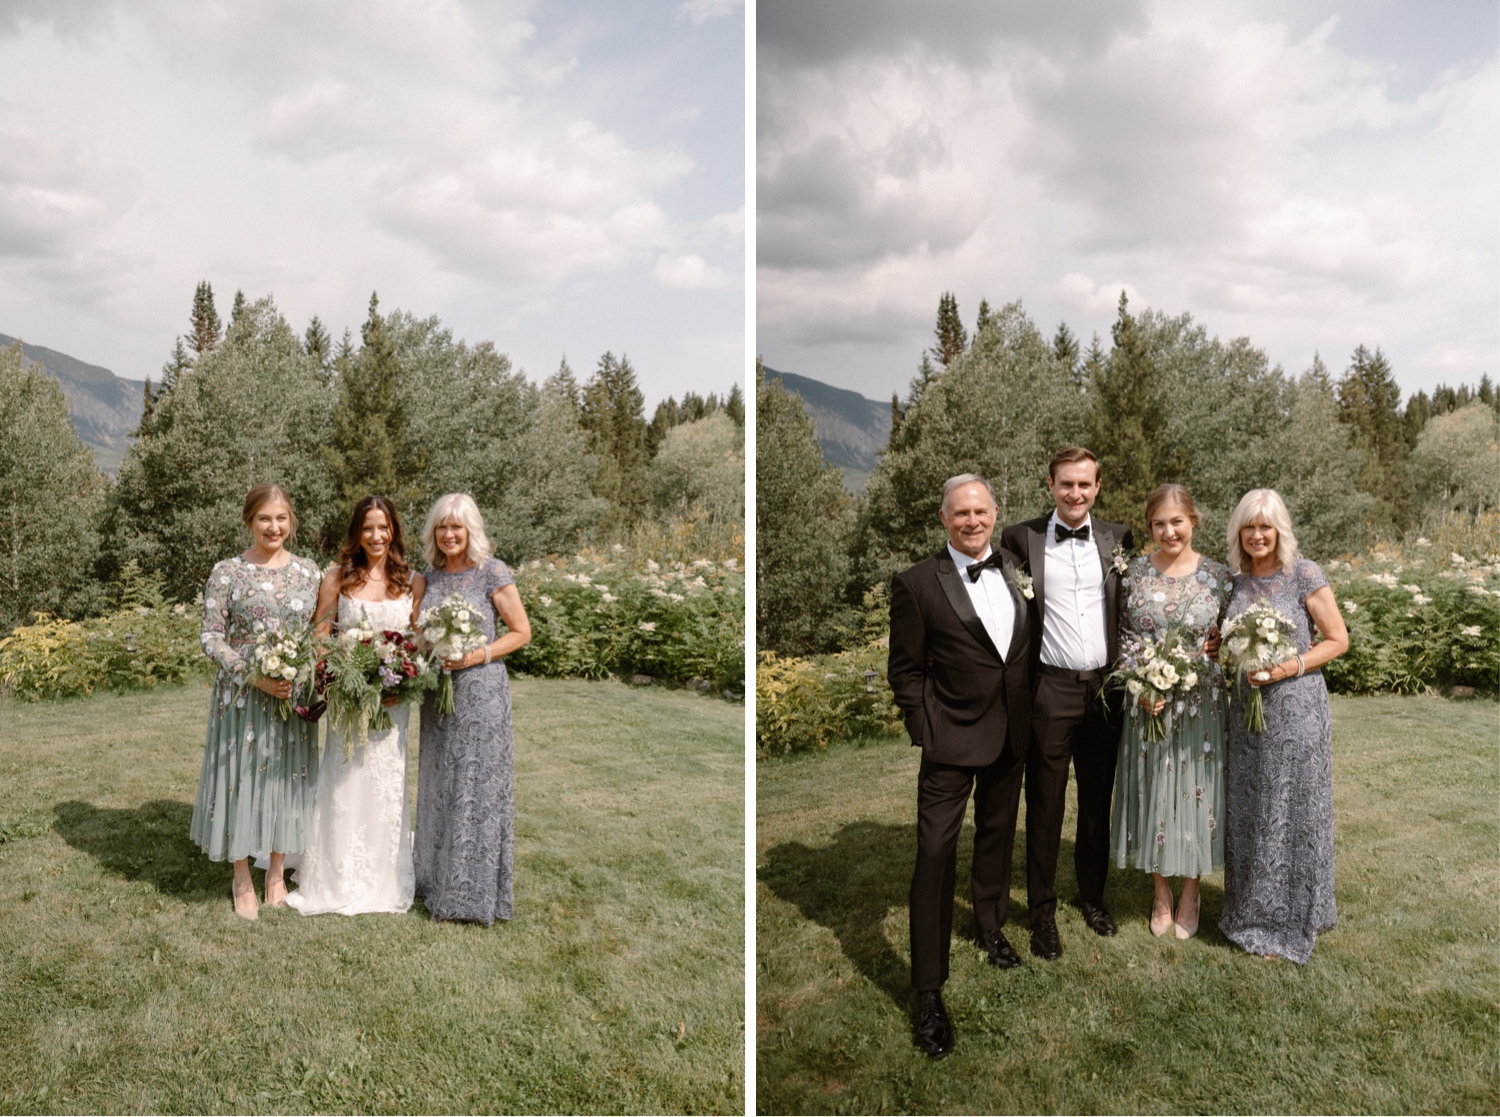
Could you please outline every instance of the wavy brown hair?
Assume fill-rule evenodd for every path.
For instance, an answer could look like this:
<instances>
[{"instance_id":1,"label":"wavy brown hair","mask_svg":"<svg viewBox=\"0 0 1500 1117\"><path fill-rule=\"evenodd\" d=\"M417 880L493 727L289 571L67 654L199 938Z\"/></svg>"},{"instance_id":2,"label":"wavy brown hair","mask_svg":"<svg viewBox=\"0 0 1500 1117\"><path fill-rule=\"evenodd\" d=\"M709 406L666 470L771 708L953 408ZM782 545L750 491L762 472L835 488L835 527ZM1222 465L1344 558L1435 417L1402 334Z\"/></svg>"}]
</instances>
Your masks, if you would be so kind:
<instances>
[{"instance_id":1,"label":"wavy brown hair","mask_svg":"<svg viewBox=\"0 0 1500 1117\"><path fill-rule=\"evenodd\" d=\"M371 495L361 499L355 507L338 559L340 592L352 591L363 585L368 577L368 561L361 539L365 519L370 511L377 508L385 513L391 528L391 537L386 560L386 597L399 597L411 589L411 570L405 560L403 536L396 510L388 498L380 495Z\"/></svg>"}]
</instances>

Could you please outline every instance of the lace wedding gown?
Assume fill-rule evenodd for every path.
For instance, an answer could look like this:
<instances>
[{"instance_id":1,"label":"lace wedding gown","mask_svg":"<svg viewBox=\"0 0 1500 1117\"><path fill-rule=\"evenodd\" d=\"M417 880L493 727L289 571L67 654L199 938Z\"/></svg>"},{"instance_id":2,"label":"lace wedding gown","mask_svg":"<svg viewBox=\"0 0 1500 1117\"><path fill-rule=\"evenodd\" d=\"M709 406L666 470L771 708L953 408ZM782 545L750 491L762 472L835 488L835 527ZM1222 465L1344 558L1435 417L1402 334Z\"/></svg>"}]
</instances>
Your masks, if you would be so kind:
<instances>
[{"instance_id":1,"label":"lace wedding gown","mask_svg":"<svg viewBox=\"0 0 1500 1117\"><path fill-rule=\"evenodd\" d=\"M412 840L406 797L408 705L388 707L393 726L389 731L370 733L365 747L355 742L351 760L345 761L343 740L338 730L328 727L317 783L308 847L294 873L298 889L288 895L287 903L307 915L333 913L348 915L377 912L405 912L411 907L414 891ZM349 628L366 616L376 629L405 629L410 623L412 597L376 602L356 600L341 594L338 605L339 627Z\"/></svg>"}]
</instances>

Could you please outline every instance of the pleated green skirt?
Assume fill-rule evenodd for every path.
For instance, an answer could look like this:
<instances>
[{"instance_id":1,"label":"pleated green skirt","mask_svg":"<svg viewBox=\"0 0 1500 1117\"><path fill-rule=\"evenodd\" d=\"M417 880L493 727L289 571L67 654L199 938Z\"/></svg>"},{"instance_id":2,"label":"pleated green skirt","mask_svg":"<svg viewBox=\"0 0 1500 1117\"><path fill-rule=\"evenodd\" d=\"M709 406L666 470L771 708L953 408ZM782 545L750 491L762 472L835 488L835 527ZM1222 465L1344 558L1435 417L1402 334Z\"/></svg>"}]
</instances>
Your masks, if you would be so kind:
<instances>
[{"instance_id":1,"label":"pleated green skirt","mask_svg":"<svg viewBox=\"0 0 1500 1117\"><path fill-rule=\"evenodd\" d=\"M252 686L237 697L235 686L221 671L212 690L203 761L190 828L190 838L214 861L237 861L250 856L304 851L310 832L319 756L317 726L293 714L283 721L277 712L275 700Z\"/></svg>"},{"instance_id":2,"label":"pleated green skirt","mask_svg":"<svg viewBox=\"0 0 1500 1117\"><path fill-rule=\"evenodd\" d=\"M1224 702L1206 698L1194 712L1173 710L1163 742L1144 741L1145 716L1138 706L1129 707L1123 730L1118 761L1111 834L1111 856L1118 868L1131 867L1169 877L1196 877L1223 869L1225 718Z\"/></svg>"}]
</instances>

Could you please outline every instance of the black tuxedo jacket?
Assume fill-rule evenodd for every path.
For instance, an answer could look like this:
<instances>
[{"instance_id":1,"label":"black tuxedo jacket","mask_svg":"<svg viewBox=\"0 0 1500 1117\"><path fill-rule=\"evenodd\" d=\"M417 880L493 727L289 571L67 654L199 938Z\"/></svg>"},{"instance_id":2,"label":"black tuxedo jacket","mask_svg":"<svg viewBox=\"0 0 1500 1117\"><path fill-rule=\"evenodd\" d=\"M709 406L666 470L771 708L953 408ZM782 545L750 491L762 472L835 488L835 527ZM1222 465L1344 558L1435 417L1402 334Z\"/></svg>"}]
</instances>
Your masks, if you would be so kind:
<instances>
[{"instance_id":1,"label":"black tuxedo jacket","mask_svg":"<svg viewBox=\"0 0 1500 1117\"><path fill-rule=\"evenodd\" d=\"M1002 570L1015 606L1015 624L1010 648L1002 659L973 606L963 579L947 549L893 576L888 678L914 746L922 747L924 759L949 765L986 766L999 759L1008 742L1016 757L1024 757L1029 742L1031 691L1028 654L1032 624L1024 599L1014 586L1019 557L1002 551Z\"/></svg>"},{"instance_id":2,"label":"black tuxedo jacket","mask_svg":"<svg viewBox=\"0 0 1500 1117\"><path fill-rule=\"evenodd\" d=\"M1001 544L1006 550L1024 557L1023 567L1032 579L1033 597L1029 604L1032 615L1030 660L1033 673L1039 663L1046 604L1045 569L1046 532L1051 516L1050 512L1042 517L1005 527L1001 535ZM1118 629L1121 600L1121 575L1113 568L1112 556L1116 545L1128 556L1133 550L1133 536L1128 526L1103 521L1095 517L1091 519L1091 540L1097 548L1104 576L1105 626L1108 662L1112 666L1118 653Z\"/></svg>"}]
</instances>

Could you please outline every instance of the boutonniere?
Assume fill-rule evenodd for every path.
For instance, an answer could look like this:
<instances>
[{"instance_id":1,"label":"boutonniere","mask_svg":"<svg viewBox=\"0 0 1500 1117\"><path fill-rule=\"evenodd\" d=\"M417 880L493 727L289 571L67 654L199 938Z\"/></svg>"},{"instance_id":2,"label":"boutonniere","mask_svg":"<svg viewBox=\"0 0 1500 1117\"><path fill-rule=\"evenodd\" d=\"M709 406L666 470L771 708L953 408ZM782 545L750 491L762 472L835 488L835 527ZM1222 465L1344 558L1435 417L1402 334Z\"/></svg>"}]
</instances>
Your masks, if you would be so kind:
<instances>
[{"instance_id":1,"label":"boutonniere","mask_svg":"<svg viewBox=\"0 0 1500 1117\"><path fill-rule=\"evenodd\" d=\"M1013 587L1028 601L1033 599L1034 595L1033 582L1031 576L1016 568L1011 568L1008 572L1008 579Z\"/></svg>"},{"instance_id":2,"label":"boutonniere","mask_svg":"<svg viewBox=\"0 0 1500 1117\"><path fill-rule=\"evenodd\" d=\"M1116 544L1111 555L1111 564L1114 570L1118 575L1123 576L1127 574L1129 563L1122 544Z\"/></svg>"}]
</instances>

